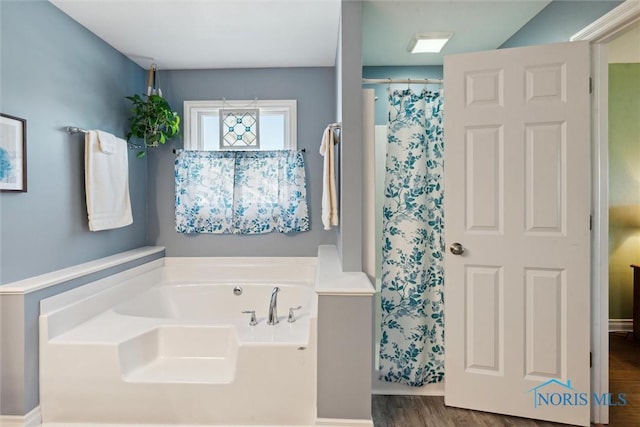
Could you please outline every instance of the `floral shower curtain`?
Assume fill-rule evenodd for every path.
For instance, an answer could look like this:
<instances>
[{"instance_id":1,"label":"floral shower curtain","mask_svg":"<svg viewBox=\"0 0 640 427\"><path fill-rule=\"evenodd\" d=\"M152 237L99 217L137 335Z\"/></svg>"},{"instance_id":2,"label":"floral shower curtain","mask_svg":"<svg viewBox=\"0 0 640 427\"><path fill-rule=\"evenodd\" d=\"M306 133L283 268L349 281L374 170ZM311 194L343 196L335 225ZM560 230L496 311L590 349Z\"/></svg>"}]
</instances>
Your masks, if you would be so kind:
<instances>
[{"instance_id":1,"label":"floral shower curtain","mask_svg":"<svg viewBox=\"0 0 640 427\"><path fill-rule=\"evenodd\" d=\"M443 313L444 275L443 271L444 251L443 228L443 152L442 99L439 93L425 90L419 94L408 89L389 93L389 128L387 152L383 220L382 279L382 334L380 350L380 379L390 382L401 382L415 387L442 381L444 376L444 334Z\"/></svg>"},{"instance_id":2,"label":"floral shower curtain","mask_svg":"<svg viewBox=\"0 0 640 427\"><path fill-rule=\"evenodd\" d=\"M306 193L304 160L301 152L285 150L279 151L191 151L181 150L176 157L175 166L176 197L175 201L176 231L183 233L252 234L275 232L288 233L310 230Z\"/></svg>"}]
</instances>

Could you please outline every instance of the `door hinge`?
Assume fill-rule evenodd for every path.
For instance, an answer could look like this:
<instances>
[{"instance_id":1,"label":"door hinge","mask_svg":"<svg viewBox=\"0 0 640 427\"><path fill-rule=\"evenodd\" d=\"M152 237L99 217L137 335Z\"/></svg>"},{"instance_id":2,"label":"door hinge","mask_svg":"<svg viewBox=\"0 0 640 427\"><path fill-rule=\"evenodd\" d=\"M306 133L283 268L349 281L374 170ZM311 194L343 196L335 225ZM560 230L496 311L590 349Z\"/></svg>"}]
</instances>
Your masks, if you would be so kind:
<instances>
[{"instance_id":1,"label":"door hinge","mask_svg":"<svg viewBox=\"0 0 640 427\"><path fill-rule=\"evenodd\" d=\"M590 352L589 357L590 365L590 369L593 365L593 363L592 352Z\"/></svg>"},{"instance_id":2,"label":"door hinge","mask_svg":"<svg viewBox=\"0 0 640 427\"><path fill-rule=\"evenodd\" d=\"M589 94L592 94L593 92L593 80L590 76L589 81Z\"/></svg>"},{"instance_id":3,"label":"door hinge","mask_svg":"<svg viewBox=\"0 0 640 427\"><path fill-rule=\"evenodd\" d=\"M593 216L594 215L590 214L589 223L589 230L592 231L593 227Z\"/></svg>"}]
</instances>

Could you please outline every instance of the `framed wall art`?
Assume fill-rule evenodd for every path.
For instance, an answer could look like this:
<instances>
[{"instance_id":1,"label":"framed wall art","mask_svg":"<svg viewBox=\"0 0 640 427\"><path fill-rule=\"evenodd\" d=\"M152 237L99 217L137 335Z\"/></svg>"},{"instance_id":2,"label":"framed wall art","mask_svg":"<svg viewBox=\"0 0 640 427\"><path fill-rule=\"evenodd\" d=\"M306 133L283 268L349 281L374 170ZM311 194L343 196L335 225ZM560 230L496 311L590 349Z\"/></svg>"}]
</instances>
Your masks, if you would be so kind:
<instances>
[{"instance_id":1,"label":"framed wall art","mask_svg":"<svg viewBox=\"0 0 640 427\"><path fill-rule=\"evenodd\" d=\"M26 148L26 120L16 117L0 113L0 191L5 192L27 192Z\"/></svg>"}]
</instances>

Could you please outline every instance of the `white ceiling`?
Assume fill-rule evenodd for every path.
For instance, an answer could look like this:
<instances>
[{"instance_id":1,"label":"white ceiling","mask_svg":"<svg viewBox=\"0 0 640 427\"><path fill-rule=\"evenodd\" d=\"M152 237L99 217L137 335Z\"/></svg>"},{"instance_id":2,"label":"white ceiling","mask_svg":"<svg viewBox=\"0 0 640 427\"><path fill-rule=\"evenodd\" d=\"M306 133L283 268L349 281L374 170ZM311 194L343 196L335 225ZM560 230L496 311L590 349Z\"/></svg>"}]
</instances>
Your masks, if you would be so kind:
<instances>
[{"instance_id":1,"label":"white ceiling","mask_svg":"<svg viewBox=\"0 0 640 427\"><path fill-rule=\"evenodd\" d=\"M243 68L279 67L334 66L337 46L340 10L340 0L49 0L58 8L144 68L148 68L152 57L160 69Z\"/></svg>"},{"instance_id":2,"label":"white ceiling","mask_svg":"<svg viewBox=\"0 0 640 427\"><path fill-rule=\"evenodd\" d=\"M340 14L340 0L49 0L58 8L144 68L148 68L152 57L160 69L243 68L278 67L332 66L335 62ZM366 0L363 9L363 65L441 65L444 54L496 49L551 1L545 0L459 1L455 0ZM410 54L405 50L414 32L442 31L455 33L441 54Z\"/></svg>"}]
</instances>

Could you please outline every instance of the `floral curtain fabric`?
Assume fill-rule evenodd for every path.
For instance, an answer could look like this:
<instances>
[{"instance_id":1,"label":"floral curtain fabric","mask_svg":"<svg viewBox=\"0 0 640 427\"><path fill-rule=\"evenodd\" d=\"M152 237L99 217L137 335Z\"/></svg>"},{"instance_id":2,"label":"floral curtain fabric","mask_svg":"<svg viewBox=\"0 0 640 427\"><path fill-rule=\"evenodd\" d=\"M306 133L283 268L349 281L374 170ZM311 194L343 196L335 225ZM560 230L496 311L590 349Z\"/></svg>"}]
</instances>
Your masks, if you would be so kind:
<instances>
[{"instance_id":1,"label":"floral curtain fabric","mask_svg":"<svg viewBox=\"0 0 640 427\"><path fill-rule=\"evenodd\" d=\"M258 234L274 232L287 233L309 231L309 225L303 153L296 151L191 151L181 150L176 157L175 166L176 197L175 201L176 231L183 233Z\"/></svg>"},{"instance_id":2,"label":"floral curtain fabric","mask_svg":"<svg viewBox=\"0 0 640 427\"><path fill-rule=\"evenodd\" d=\"M439 93L427 91L416 93L408 89L389 93L389 129L387 150L383 221L382 280L381 300L382 304L382 334L380 352L380 365L381 379L390 382L401 382L415 387L442 381L444 377L444 340L443 307L444 282L443 263L444 251L443 228L443 155L442 99Z\"/></svg>"}]
</instances>

